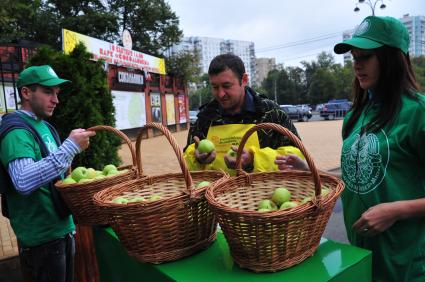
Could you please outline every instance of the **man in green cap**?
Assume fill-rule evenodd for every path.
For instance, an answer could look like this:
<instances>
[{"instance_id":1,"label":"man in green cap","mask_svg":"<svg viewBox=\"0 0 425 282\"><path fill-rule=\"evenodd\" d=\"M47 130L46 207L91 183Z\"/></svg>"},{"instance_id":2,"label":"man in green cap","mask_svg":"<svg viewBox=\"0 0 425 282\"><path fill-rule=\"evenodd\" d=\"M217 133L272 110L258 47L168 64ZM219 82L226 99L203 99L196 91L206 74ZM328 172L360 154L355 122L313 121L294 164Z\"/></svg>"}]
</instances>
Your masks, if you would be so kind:
<instances>
[{"instance_id":1,"label":"man in green cap","mask_svg":"<svg viewBox=\"0 0 425 282\"><path fill-rule=\"evenodd\" d=\"M47 65L29 67L21 72L17 82L18 93L21 100L21 106L20 110L3 116L0 128L0 152L1 170L0 179L2 190L2 212L8 216L19 243L19 253L21 260L21 265L25 279L29 281L73 282L75 243L74 239L75 227L72 217L54 187L54 182L63 177L64 173L70 166L75 155L86 149L89 145L89 138L96 133L79 128L72 130L67 139L61 144L58 134L54 128L43 119L51 116L59 102L58 97L61 85L70 81L59 78L51 67Z\"/></svg>"}]
</instances>

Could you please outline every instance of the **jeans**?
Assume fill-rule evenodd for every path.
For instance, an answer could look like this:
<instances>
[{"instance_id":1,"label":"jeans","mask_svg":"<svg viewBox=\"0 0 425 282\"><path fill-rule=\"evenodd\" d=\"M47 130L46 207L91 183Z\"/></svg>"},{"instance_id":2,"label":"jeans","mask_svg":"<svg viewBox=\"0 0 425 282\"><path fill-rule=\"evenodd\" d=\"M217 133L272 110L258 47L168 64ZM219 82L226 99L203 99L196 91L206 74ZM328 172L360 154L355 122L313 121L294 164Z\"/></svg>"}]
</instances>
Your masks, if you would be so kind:
<instances>
[{"instance_id":1,"label":"jeans","mask_svg":"<svg viewBox=\"0 0 425 282\"><path fill-rule=\"evenodd\" d=\"M75 239L73 234L70 233L62 237L35 247L21 247L19 248L21 267L25 281L40 282L72 282L74 278L74 267L75 245Z\"/></svg>"}]
</instances>

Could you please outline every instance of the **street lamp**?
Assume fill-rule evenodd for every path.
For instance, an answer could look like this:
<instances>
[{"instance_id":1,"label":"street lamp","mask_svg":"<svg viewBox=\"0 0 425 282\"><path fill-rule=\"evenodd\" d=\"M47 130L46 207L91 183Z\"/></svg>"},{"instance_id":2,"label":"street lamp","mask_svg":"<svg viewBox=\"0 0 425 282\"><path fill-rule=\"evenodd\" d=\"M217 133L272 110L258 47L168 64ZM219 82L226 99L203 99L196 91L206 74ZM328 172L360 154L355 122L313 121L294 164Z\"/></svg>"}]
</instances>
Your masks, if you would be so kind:
<instances>
[{"instance_id":1,"label":"street lamp","mask_svg":"<svg viewBox=\"0 0 425 282\"><path fill-rule=\"evenodd\" d=\"M358 0L358 3L356 3L356 7L354 8L354 12L358 12L360 11L360 7L359 9L358 4L367 4L371 9L373 17L375 14L375 8L377 3L380 2L381 2L380 9L385 9L386 7L383 0L375 0L373 4L371 0Z\"/></svg>"}]
</instances>

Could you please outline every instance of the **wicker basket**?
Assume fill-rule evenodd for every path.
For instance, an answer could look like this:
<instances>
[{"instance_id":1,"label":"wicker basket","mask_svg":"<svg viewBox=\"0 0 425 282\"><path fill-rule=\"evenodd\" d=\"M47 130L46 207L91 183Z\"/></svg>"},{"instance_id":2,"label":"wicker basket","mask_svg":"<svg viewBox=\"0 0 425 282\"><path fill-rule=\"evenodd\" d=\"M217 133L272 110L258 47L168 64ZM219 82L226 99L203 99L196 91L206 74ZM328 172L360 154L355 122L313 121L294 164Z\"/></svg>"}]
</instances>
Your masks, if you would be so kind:
<instances>
[{"instance_id":1,"label":"wicker basket","mask_svg":"<svg viewBox=\"0 0 425 282\"><path fill-rule=\"evenodd\" d=\"M239 266L258 272L273 272L293 266L313 255L317 248L336 201L344 187L342 180L332 176L318 172L310 156L299 139L288 130L278 124L264 123L252 127L244 136L239 147L236 164L238 169L236 175L209 187L206 193L206 197L222 229L228 243L232 257ZM308 162L311 172L299 171L284 171L247 174L241 170L240 157L248 136L258 129L275 130L282 134L287 135L300 149ZM303 199L311 195L312 200L291 209L264 213L257 211L258 203L264 199L270 199L274 190L284 185L291 193L291 199ZM326 187L330 192L325 196L321 196L321 189Z\"/></svg>"},{"instance_id":2,"label":"wicker basket","mask_svg":"<svg viewBox=\"0 0 425 282\"><path fill-rule=\"evenodd\" d=\"M178 159L182 173L171 173L153 176L143 179L130 180L96 193L94 199L95 204L109 212L112 220L111 225L129 254L142 262L157 263L176 260L187 256L206 248L215 240L217 224L205 198L205 193L207 186L200 188L195 188L195 183L202 181L209 181L211 186L215 182L227 177L223 172L209 171L189 172L183 157L183 154L171 133L162 124L148 123L145 128L151 127L156 128L163 132L171 145ZM162 198L155 201L146 201L124 204L118 204L110 202L117 197L143 197L147 199L158 193ZM136 153L140 164L140 147L142 136L141 131L136 142Z\"/></svg>"},{"instance_id":3,"label":"wicker basket","mask_svg":"<svg viewBox=\"0 0 425 282\"><path fill-rule=\"evenodd\" d=\"M128 172L118 174L113 176L109 176L102 179L96 180L89 182L63 185L61 181L56 182L55 185L67 205L72 212L75 222L82 225L101 225L108 224L109 220L107 214L94 204L92 198L96 192L127 180L135 179L141 171L141 167L137 167L137 159L135 151L130 139L122 132L110 126L99 125L92 127L87 130L97 131L104 130L111 132L122 138L129 147L132 157L133 165L122 166L118 167L118 170L128 169Z\"/></svg>"}]
</instances>

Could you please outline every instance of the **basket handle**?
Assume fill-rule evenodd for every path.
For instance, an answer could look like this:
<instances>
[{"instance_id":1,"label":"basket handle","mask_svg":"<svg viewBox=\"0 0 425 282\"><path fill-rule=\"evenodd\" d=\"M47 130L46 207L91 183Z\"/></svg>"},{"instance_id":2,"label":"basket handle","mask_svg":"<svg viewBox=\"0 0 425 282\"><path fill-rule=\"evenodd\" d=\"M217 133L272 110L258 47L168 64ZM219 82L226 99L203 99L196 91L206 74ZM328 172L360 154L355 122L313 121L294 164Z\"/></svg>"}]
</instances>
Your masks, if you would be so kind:
<instances>
[{"instance_id":1,"label":"basket handle","mask_svg":"<svg viewBox=\"0 0 425 282\"><path fill-rule=\"evenodd\" d=\"M171 133L166 127L159 123L150 122L145 125L140 132L137 137L136 144L136 150L137 160L140 165L141 163L140 151L141 149L141 143L143 135L143 131L148 128L155 128L161 131L165 136L169 142L173 149L176 155L184 177L188 194L192 197L192 191L194 190L193 181L185 160L184 161L183 153L178 144L176 140Z\"/></svg>"},{"instance_id":2,"label":"basket handle","mask_svg":"<svg viewBox=\"0 0 425 282\"><path fill-rule=\"evenodd\" d=\"M313 177L313 180L315 184L315 194L317 198L321 193L321 183L318 171L310 155L307 151L298 137L289 130L278 124L272 123L261 123L254 126L247 131L242 138L238 150L236 160L237 175L244 173L241 167L241 157L243 149L248 139L251 134L259 129L272 129L286 136L298 147L305 157L308 164Z\"/></svg>"},{"instance_id":3,"label":"basket handle","mask_svg":"<svg viewBox=\"0 0 425 282\"><path fill-rule=\"evenodd\" d=\"M87 130L94 131L99 131L103 130L111 132L115 134L125 141L125 142L128 146L129 147L132 159L133 167L137 168L136 169L136 176L138 176L142 174L142 168L137 161L137 159L134 147L130 139L121 131L110 126L104 125L99 125L88 128Z\"/></svg>"}]
</instances>

